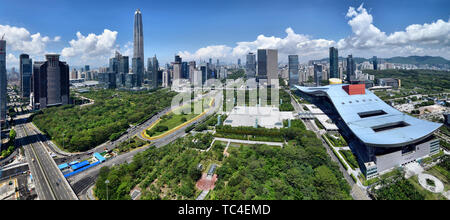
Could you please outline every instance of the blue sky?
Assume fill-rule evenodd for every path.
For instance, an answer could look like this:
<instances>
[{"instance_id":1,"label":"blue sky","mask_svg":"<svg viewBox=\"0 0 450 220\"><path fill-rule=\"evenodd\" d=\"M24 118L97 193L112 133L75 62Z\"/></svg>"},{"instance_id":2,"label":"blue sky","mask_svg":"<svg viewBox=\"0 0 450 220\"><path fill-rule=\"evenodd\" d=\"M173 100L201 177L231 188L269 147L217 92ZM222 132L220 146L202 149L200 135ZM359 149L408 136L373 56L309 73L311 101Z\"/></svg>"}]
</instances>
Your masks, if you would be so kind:
<instances>
[{"instance_id":1,"label":"blue sky","mask_svg":"<svg viewBox=\"0 0 450 220\"><path fill-rule=\"evenodd\" d=\"M308 1L294 0L260 1L246 0L149 1L61 0L40 0L32 1L2 0L0 10L0 32L6 32L7 36L16 36L12 27L23 28L29 33L16 33L19 37L7 39L12 45L8 46L9 59L8 66L15 65L18 54L24 51L31 54L35 59L42 60L45 52L62 53L66 59L75 66L85 63L95 66L107 65L107 58L117 49L129 56L132 48L134 11L139 8L143 13L145 57L157 55L162 63L172 61L174 55L180 53L184 59L205 59L209 56L230 62L261 46L280 47L280 61L284 61L284 53L299 53L301 61L305 62L309 59L319 58L327 54L326 46L339 46L341 56L351 53L361 56L377 55L381 57L393 56L392 47L410 48L408 51L399 51L399 55L440 55L449 59L449 33L447 29L449 23L450 1L446 0L364 0L322 0ZM414 38L415 33L389 37L393 32L406 32L407 27L414 24L421 25L423 30L431 33L424 24L435 24L434 29L445 29L439 33L435 33L431 36L424 36L422 40ZM372 22L365 22L366 28L359 26L362 31L370 30L372 25L380 31L373 30L375 35L385 33L385 39L371 39L363 34L359 36L355 31L358 27L357 21L367 18ZM77 31L84 37L94 33L92 42L87 39L69 44L71 40L78 41ZM293 31L293 40L286 39L288 27ZM237 42L247 42L245 50L238 46ZM357 12L348 17L351 6ZM104 46L99 48L92 46L100 41ZM258 35L264 35L267 39L257 40ZM376 44L389 45L382 48L376 48ZM31 37L37 33L41 34L33 41ZM359 41L373 42L373 44L355 43ZM348 23L354 18L355 22L354 27ZM19 39L30 44L14 42ZM105 38L93 39L101 34ZM104 33L105 28L113 33ZM63 54L63 48L69 48ZM439 23L440 18L444 23Z\"/></svg>"}]
</instances>

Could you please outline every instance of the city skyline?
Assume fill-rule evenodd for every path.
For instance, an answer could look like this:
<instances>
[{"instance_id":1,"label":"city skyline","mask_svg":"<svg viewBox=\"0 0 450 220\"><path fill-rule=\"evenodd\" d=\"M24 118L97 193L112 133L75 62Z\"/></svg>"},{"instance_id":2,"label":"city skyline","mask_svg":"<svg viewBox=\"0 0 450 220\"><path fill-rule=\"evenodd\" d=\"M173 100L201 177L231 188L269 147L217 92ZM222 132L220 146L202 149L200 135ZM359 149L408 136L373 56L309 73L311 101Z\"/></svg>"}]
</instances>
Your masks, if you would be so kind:
<instances>
[{"instance_id":1,"label":"city skyline","mask_svg":"<svg viewBox=\"0 0 450 220\"><path fill-rule=\"evenodd\" d=\"M403 3L392 3L389 8L373 1L355 1L327 2L327 7L321 7L316 3L284 1L269 11L270 3L266 2L259 7L246 2L241 9L230 8L228 4L215 4L228 12L232 10L239 11L252 9L250 20L239 20L226 17L218 12L209 16L225 19L217 21L216 26L210 22L199 23L196 17L192 17L188 14L186 19L179 23L176 29L182 38L168 31L172 26L162 26L176 21L178 17L171 18L169 9L164 8L165 4L158 2L154 3L159 12L143 3L131 2L121 9L118 17L123 20L117 23L115 16L108 16L83 27L69 22L60 29L49 29L48 20L60 16L59 13L51 14L38 25L26 18L19 22L20 14L12 15L8 12L2 11L5 23L0 23L0 33L6 33L5 38L10 45L7 54L7 68L18 67L20 53L27 53L35 60L42 60L45 53L58 53L72 66L83 66L87 64L93 67L107 66L109 58L113 56L116 50L127 56L133 57L133 12L139 8L145 15L143 19L144 29L149 30L144 36L144 49L150 56L143 59L144 60L156 54L162 63L170 63L174 54L179 55L186 61L197 60L219 59L223 62L235 62L239 59L243 60L249 51L255 53L258 48L279 49L279 61L287 63L287 56L291 54L299 54L299 62L304 63L311 59L319 59L328 57L328 48L333 46L338 48L342 57L352 54L356 57L368 57L376 56L381 58L394 56L423 55L440 56L449 59L450 24L445 7L448 3L444 1L436 1L436 4L424 4L418 1L408 2L409 6L406 12L391 16L385 10L395 10L395 6ZM267 16L254 17L256 13L266 10L276 16L286 10L295 10L308 10L309 19L301 19L286 15L276 19L279 24L275 28L268 20ZM103 12L77 11L81 24L98 16ZM432 15L423 11L416 13L417 8L425 9L434 8ZM7 1L4 8L13 8L18 7L14 2ZM168 13L168 21L162 21L161 13ZM214 3L196 6L200 8L213 7ZM241 31L242 23L248 24L248 31ZM226 32L221 38L216 32ZM263 22L267 22L267 28L261 27ZM117 10L118 6L106 6ZM173 11L181 10L176 6ZM61 5L71 5L69 2ZM327 13L333 9L333 14ZM387 20L386 16L392 19Z\"/></svg>"}]
</instances>

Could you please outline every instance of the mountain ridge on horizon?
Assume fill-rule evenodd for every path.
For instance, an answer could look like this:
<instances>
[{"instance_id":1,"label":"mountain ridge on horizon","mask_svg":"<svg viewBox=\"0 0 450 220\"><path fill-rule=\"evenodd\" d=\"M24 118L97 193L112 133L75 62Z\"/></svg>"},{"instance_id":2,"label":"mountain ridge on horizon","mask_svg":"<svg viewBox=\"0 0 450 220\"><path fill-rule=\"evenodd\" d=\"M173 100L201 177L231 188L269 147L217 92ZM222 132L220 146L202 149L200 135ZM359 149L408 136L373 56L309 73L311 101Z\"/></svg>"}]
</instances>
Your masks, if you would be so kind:
<instances>
[{"instance_id":1,"label":"mountain ridge on horizon","mask_svg":"<svg viewBox=\"0 0 450 220\"><path fill-rule=\"evenodd\" d=\"M377 58L379 62L380 61L384 61L390 63L408 64L419 65L426 65L424 64L433 65L450 65L450 60L448 60L440 56L429 56L427 55L423 56L414 55L410 56L397 56L389 58ZM353 58L357 64L367 61L372 61L372 58L357 57L353 57ZM312 60L315 61L326 61L330 59L328 58L322 58L324 59L316 60ZM339 56L339 60L343 60L347 58Z\"/></svg>"}]
</instances>

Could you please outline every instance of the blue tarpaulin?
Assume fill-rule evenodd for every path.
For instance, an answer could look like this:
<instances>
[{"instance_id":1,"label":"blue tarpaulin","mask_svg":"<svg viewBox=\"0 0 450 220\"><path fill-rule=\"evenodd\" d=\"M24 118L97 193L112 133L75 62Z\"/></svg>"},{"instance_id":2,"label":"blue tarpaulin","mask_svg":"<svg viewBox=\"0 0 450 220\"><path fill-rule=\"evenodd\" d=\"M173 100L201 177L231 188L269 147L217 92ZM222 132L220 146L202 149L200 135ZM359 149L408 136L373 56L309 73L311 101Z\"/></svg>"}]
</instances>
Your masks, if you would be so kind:
<instances>
[{"instance_id":1,"label":"blue tarpaulin","mask_svg":"<svg viewBox=\"0 0 450 220\"><path fill-rule=\"evenodd\" d=\"M61 170L68 168L70 166L66 163L64 163L59 165L58 164L58 168Z\"/></svg>"},{"instance_id":2,"label":"blue tarpaulin","mask_svg":"<svg viewBox=\"0 0 450 220\"><path fill-rule=\"evenodd\" d=\"M69 165L71 166L75 164L79 163L79 161L72 161L74 162L70 162Z\"/></svg>"},{"instance_id":3,"label":"blue tarpaulin","mask_svg":"<svg viewBox=\"0 0 450 220\"><path fill-rule=\"evenodd\" d=\"M101 163L100 162L96 162L94 163L89 165L75 171L70 173L64 174L65 179L66 178L81 172L87 169L89 169L89 168L97 165Z\"/></svg>"},{"instance_id":4,"label":"blue tarpaulin","mask_svg":"<svg viewBox=\"0 0 450 220\"><path fill-rule=\"evenodd\" d=\"M106 160L104 157L99 154L100 153L95 152L93 155L98 161L103 162Z\"/></svg>"},{"instance_id":5,"label":"blue tarpaulin","mask_svg":"<svg viewBox=\"0 0 450 220\"><path fill-rule=\"evenodd\" d=\"M89 165L89 162L87 161L83 161L81 162L73 165L70 167L74 170L76 170L88 165Z\"/></svg>"}]
</instances>

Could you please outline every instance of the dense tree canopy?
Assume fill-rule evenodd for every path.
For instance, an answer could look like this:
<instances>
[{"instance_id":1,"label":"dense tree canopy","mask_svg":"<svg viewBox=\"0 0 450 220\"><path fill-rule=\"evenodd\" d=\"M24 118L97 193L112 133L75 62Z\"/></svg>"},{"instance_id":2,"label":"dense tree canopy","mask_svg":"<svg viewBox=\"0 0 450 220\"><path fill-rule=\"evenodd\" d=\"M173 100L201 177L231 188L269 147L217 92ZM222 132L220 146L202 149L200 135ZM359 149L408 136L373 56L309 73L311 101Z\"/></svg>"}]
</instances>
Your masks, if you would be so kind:
<instances>
[{"instance_id":1,"label":"dense tree canopy","mask_svg":"<svg viewBox=\"0 0 450 220\"><path fill-rule=\"evenodd\" d=\"M135 92L108 90L99 90L86 93L82 95L95 100L95 104L83 107L68 105L45 109L39 112L33 117L33 121L42 131L48 135L60 146L71 152L81 151L85 151L94 147L108 140L112 140L116 139L132 124L138 124L150 118L165 108L170 106L172 98L176 93L165 90L159 90L152 92Z\"/></svg>"},{"instance_id":2,"label":"dense tree canopy","mask_svg":"<svg viewBox=\"0 0 450 220\"><path fill-rule=\"evenodd\" d=\"M394 70L390 69L388 70L364 70L363 73L374 74L376 78L396 78L401 79L401 86L407 89L413 89L417 87L425 89L429 92L448 92L450 88L450 79L448 71L424 70Z\"/></svg>"},{"instance_id":3,"label":"dense tree canopy","mask_svg":"<svg viewBox=\"0 0 450 220\"><path fill-rule=\"evenodd\" d=\"M215 189L210 192L209 199L351 199L349 194L350 188L335 162L332 162L321 142L313 132L306 131L302 123L294 121L291 128L282 130L287 134L291 132L295 135L286 138L292 142L283 148L263 145L253 145L228 148L229 156L223 157L225 145L216 141L213 147L207 152L202 152L197 149L206 149L211 145L212 137L210 133L190 135L179 139L161 148L151 148L135 156L132 163L102 169L96 184L95 193L98 198L106 200L106 178L111 182L108 186L110 199L130 199L129 193L135 186L139 186L143 191L141 199L195 199L200 192L194 185L201 175L198 165L203 164L202 172L206 172L210 164L214 163L220 165L217 170L218 178Z\"/></svg>"}]
</instances>

